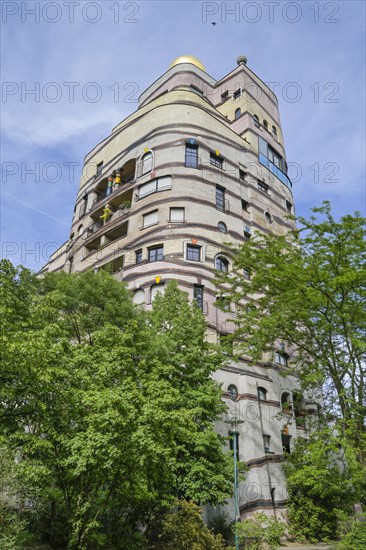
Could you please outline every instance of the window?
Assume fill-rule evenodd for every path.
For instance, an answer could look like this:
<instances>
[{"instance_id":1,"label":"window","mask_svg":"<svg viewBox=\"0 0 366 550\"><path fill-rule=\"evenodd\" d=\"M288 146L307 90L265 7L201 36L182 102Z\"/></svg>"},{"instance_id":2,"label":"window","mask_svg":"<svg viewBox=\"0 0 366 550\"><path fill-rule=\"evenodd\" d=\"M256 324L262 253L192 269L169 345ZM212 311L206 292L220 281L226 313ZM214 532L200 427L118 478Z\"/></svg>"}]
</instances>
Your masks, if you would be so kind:
<instances>
[{"instance_id":1,"label":"window","mask_svg":"<svg viewBox=\"0 0 366 550\"><path fill-rule=\"evenodd\" d=\"M152 171L153 165L153 156L152 152L146 152L142 157L139 163L138 168L138 177L142 176Z\"/></svg>"},{"instance_id":2,"label":"window","mask_svg":"<svg viewBox=\"0 0 366 550\"><path fill-rule=\"evenodd\" d=\"M83 225L81 224L78 228L77 233L79 237L83 232Z\"/></svg>"},{"instance_id":3,"label":"window","mask_svg":"<svg viewBox=\"0 0 366 550\"><path fill-rule=\"evenodd\" d=\"M158 223L158 210L154 210L154 211L148 213L144 215L143 216L143 226L141 227L145 228L154 225Z\"/></svg>"},{"instance_id":4,"label":"window","mask_svg":"<svg viewBox=\"0 0 366 550\"><path fill-rule=\"evenodd\" d=\"M248 212L249 205L248 201L246 201L242 199L242 210L246 212Z\"/></svg>"},{"instance_id":5,"label":"window","mask_svg":"<svg viewBox=\"0 0 366 550\"><path fill-rule=\"evenodd\" d=\"M203 310L203 288L205 288L201 285L194 285L194 299L201 310Z\"/></svg>"},{"instance_id":6,"label":"window","mask_svg":"<svg viewBox=\"0 0 366 550\"><path fill-rule=\"evenodd\" d=\"M263 138L259 137L259 162L263 165L269 170L283 183L291 189L292 185L287 175L288 168L285 160L270 146L268 144Z\"/></svg>"},{"instance_id":7,"label":"window","mask_svg":"<svg viewBox=\"0 0 366 550\"><path fill-rule=\"evenodd\" d=\"M229 99L229 93L230 92L226 91L221 94L221 102L223 103Z\"/></svg>"},{"instance_id":8,"label":"window","mask_svg":"<svg viewBox=\"0 0 366 550\"><path fill-rule=\"evenodd\" d=\"M283 413L286 414L292 414L292 410L291 395L289 392L283 392L281 396L281 408Z\"/></svg>"},{"instance_id":9,"label":"window","mask_svg":"<svg viewBox=\"0 0 366 550\"><path fill-rule=\"evenodd\" d=\"M235 432L229 431L229 446L231 451L234 451L234 438L235 438L236 458L237 463L239 460L239 433Z\"/></svg>"},{"instance_id":10,"label":"window","mask_svg":"<svg viewBox=\"0 0 366 550\"><path fill-rule=\"evenodd\" d=\"M97 164L96 169L96 176L99 177L97 176L101 175L103 168L103 162L101 162Z\"/></svg>"},{"instance_id":11,"label":"window","mask_svg":"<svg viewBox=\"0 0 366 550\"><path fill-rule=\"evenodd\" d=\"M247 173L244 170L240 169L239 170L239 178L241 181L245 181Z\"/></svg>"},{"instance_id":12,"label":"window","mask_svg":"<svg viewBox=\"0 0 366 550\"><path fill-rule=\"evenodd\" d=\"M263 120L263 125L266 130L268 130L268 122L265 120Z\"/></svg>"},{"instance_id":13,"label":"window","mask_svg":"<svg viewBox=\"0 0 366 550\"><path fill-rule=\"evenodd\" d=\"M227 233L227 227L225 223L221 221L219 222L218 223L218 227L219 231L223 233Z\"/></svg>"},{"instance_id":14,"label":"window","mask_svg":"<svg viewBox=\"0 0 366 550\"><path fill-rule=\"evenodd\" d=\"M230 395L230 398L234 401L237 399L238 395L238 391L237 387L233 384L231 384L228 386L228 390L227 390Z\"/></svg>"},{"instance_id":15,"label":"window","mask_svg":"<svg viewBox=\"0 0 366 550\"><path fill-rule=\"evenodd\" d=\"M224 212L225 210L225 188L224 188L220 186L216 185L216 208L221 211Z\"/></svg>"},{"instance_id":16,"label":"window","mask_svg":"<svg viewBox=\"0 0 366 550\"><path fill-rule=\"evenodd\" d=\"M240 119L241 113L241 109L239 108L235 110L235 119L236 121L239 117Z\"/></svg>"},{"instance_id":17,"label":"window","mask_svg":"<svg viewBox=\"0 0 366 550\"><path fill-rule=\"evenodd\" d=\"M244 234L243 232L244 237L244 241L248 241L251 237L250 229L249 227L249 232L245 226L244 230Z\"/></svg>"},{"instance_id":18,"label":"window","mask_svg":"<svg viewBox=\"0 0 366 550\"><path fill-rule=\"evenodd\" d=\"M259 118L255 113L253 116L255 126L259 128L260 126Z\"/></svg>"},{"instance_id":19,"label":"window","mask_svg":"<svg viewBox=\"0 0 366 550\"><path fill-rule=\"evenodd\" d=\"M169 221L175 223L180 222L184 222L185 220L185 208L181 207L174 207L170 208L170 216Z\"/></svg>"},{"instance_id":20,"label":"window","mask_svg":"<svg viewBox=\"0 0 366 550\"><path fill-rule=\"evenodd\" d=\"M275 166L281 170L282 170L282 165L283 165L282 161L282 157L276 153L273 149L268 146L268 158Z\"/></svg>"},{"instance_id":21,"label":"window","mask_svg":"<svg viewBox=\"0 0 366 550\"><path fill-rule=\"evenodd\" d=\"M241 90L240 88L236 90L233 94L233 99L236 100L240 98L241 94Z\"/></svg>"},{"instance_id":22,"label":"window","mask_svg":"<svg viewBox=\"0 0 366 550\"><path fill-rule=\"evenodd\" d=\"M276 364L278 364L282 366L286 366L287 367L288 362L288 358L287 354L281 351L276 351L275 354L275 360Z\"/></svg>"},{"instance_id":23,"label":"window","mask_svg":"<svg viewBox=\"0 0 366 550\"><path fill-rule=\"evenodd\" d=\"M140 249L135 252L135 263L138 264L142 262L142 249Z\"/></svg>"},{"instance_id":24,"label":"window","mask_svg":"<svg viewBox=\"0 0 366 550\"><path fill-rule=\"evenodd\" d=\"M87 203L87 199L88 198L84 197L80 205L79 214L79 219L80 219L84 216L86 212Z\"/></svg>"},{"instance_id":25,"label":"window","mask_svg":"<svg viewBox=\"0 0 366 550\"><path fill-rule=\"evenodd\" d=\"M195 144L186 143L185 154L185 166L188 167L197 168L198 166L198 146Z\"/></svg>"},{"instance_id":26,"label":"window","mask_svg":"<svg viewBox=\"0 0 366 550\"><path fill-rule=\"evenodd\" d=\"M159 261L163 260L163 245L159 245L152 247L148 248L148 262L152 262Z\"/></svg>"},{"instance_id":27,"label":"window","mask_svg":"<svg viewBox=\"0 0 366 550\"><path fill-rule=\"evenodd\" d=\"M277 141L278 137L277 134L277 130L275 126L272 126L272 134L273 138Z\"/></svg>"},{"instance_id":28,"label":"window","mask_svg":"<svg viewBox=\"0 0 366 550\"><path fill-rule=\"evenodd\" d=\"M137 305L140 305L144 303L145 301L145 295L144 290L140 289L136 291L133 296L133 303Z\"/></svg>"},{"instance_id":29,"label":"window","mask_svg":"<svg viewBox=\"0 0 366 550\"><path fill-rule=\"evenodd\" d=\"M281 438L283 453L291 454L291 447L290 445L291 441L291 436L283 433L281 434Z\"/></svg>"},{"instance_id":30,"label":"window","mask_svg":"<svg viewBox=\"0 0 366 550\"><path fill-rule=\"evenodd\" d=\"M250 280L251 278L251 273L249 269L245 268L243 270L243 275L246 280Z\"/></svg>"},{"instance_id":31,"label":"window","mask_svg":"<svg viewBox=\"0 0 366 550\"><path fill-rule=\"evenodd\" d=\"M262 387L258 387L257 390L257 395L259 400L262 401L266 401L267 399L267 391L266 389Z\"/></svg>"},{"instance_id":32,"label":"window","mask_svg":"<svg viewBox=\"0 0 366 550\"><path fill-rule=\"evenodd\" d=\"M164 284L155 284L151 286L150 293L150 299L151 303L153 302L157 294L159 293L162 295L164 295L165 289Z\"/></svg>"},{"instance_id":33,"label":"window","mask_svg":"<svg viewBox=\"0 0 366 550\"><path fill-rule=\"evenodd\" d=\"M229 268L229 261L223 256L217 256L215 262L215 268L220 271L225 272L227 273Z\"/></svg>"},{"instance_id":34,"label":"window","mask_svg":"<svg viewBox=\"0 0 366 550\"><path fill-rule=\"evenodd\" d=\"M273 222L273 218L270 212L269 211L265 211L264 213L265 221L266 219L267 223L272 224Z\"/></svg>"},{"instance_id":35,"label":"window","mask_svg":"<svg viewBox=\"0 0 366 550\"><path fill-rule=\"evenodd\" d=\"M186 259L192 261L201 261L201 246L187 244L186 255Z\"/></svg>"},{"instance_id":36,"label":"window","mask_svg":"<svg viewBox=\"0 0 366 550\"><path fill-rule=\"evenodd\" d=\"M270 446L270 442L271 438L269 435L265 435L264 433L263 438L263 443L265 452L271 452Z\"/></svg>"},{"instance_id":37,"label":"window","mask_svg":"<svg viewBox=\"0 0 366 550\"><path fill-rule=\"evenodd\" d=\"M269 186L263 182L259 180L258 179L257 184L258 189L262 191L263 192L268 194L269 190Z\"/></svg>"},{"instance_id":38,"label":"window","mask_svg":"<svg viewBox=\"0 0 366 550\"><path fill-rule=\"evenodd\" d=\"M221 156L211 152L210 155L210 164L218 168L223 169L223 159Z\"/></svg>"},{"instance_id":39,"label":"window","mask_svg":"<svg viewBox=\"0 0 366 550\"><path fill-rule=\"evenodd\" d=\"M172 187L171 176L163 176L165 177L158 178L147 182L139 187L138 197L141 198L152 193L169 189Z\"/></svg>"},{"instance_id":40,"label":"window","mask_svg":"<svg viewBox=\"0 0 366 550\"><path fill-rule=\"evenodd\" d=\"M190 85L190 87L191 91L192 91L198 95L202 97L204 96L204 94L202 90L197 87L193 85Z\"/></svg>"},{"instance_id":41,"label":"window","mask_svg":"<svg viewBox=\"0 0 366 550\"><path fill-rule=\"evenodd\" d=\"M292 203L286 200L286 209L288 213L292 214L292 210L293 206Z\"/></svg>"}]
</instances>

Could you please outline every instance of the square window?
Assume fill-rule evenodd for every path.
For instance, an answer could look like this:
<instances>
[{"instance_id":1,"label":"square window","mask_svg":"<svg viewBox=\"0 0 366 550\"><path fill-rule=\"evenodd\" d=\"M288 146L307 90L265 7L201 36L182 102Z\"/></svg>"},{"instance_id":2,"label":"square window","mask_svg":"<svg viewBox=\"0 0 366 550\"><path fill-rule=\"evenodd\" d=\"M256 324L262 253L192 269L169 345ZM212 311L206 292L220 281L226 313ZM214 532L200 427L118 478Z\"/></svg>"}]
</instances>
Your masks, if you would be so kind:
<instances>
[{"instance_id":1,"label":"square window","mask_svg":"<svg viewBox=\"0 0 366 550\"><path fill-rule=\"evenodd\" d=\"M240 98L241 94L241 90L240 88L236 90L233 94L233 99L236 100Z\"/></svg>"},{"instance_id":2,"label":"square window","mask_svg":"<svg viewBox=\"0 0 366 550\"><path fill-rule=\"evenodd\" d=\"M143 216L143 226L141 227L145 228L158 223L158 210L154 210L154 211L148 213L144 215Z\"/></svg>"},{"instance_id":3,"label":"square window","mask_svg":"<svg viewBox=\"0 0 366 550\"><path fill-rule=\"evenodd\" d=\"M221 94L221 102L223 103L229 99L229 93L230 92L226 91Z\"/></svg>"},{"instance_id":4,"label":"square window","mask_svg":"<svg viewBox=\"0 0 366 550\"><path fill-rule=\"evenodd\" d=\"M187 244L186 255L186 259L192 261L201 261L201 246Z\"/></svg>"},{"instance_id":5,"label":"square window","mask_svg":"<svg viewBox=\"0 0 366 550\"><path fill-rule=\"evenodd\" d=\"M222 187L217 185L216 188L216 197L215 195L216 203L216 208L221 211L224 212L225 210L225 188Z\"/></svg>"},{"instance_id":6,"label":"square window","mask_svg":"<svg viewBox=\"0 0 366 550\"><path fill-rule=\"evenodd\" d=\"M218 168L223 169L223 158L215 153L210 152L210 164Z\"/></svg>"},{"instance_id":7,"label":"square window","mask_svg":"<svg viewBox=\"0 0 366 550\"><path fill-rule=\"evenodd\" d=\"M259 181L258 179L257 184L258 189L267 194L268 194L269 188L269 186L260 180Z\"/></svg>"},{"instance_id":8,"label":"square window","mask_svg":"<svg viewBox=\"0 0 366 550\"><path fill-rule=\"evenodd\" d=\"M278 351L276 351L275 354L275 360L276 364L287 367L288 361L288 357L286 353Z\"/></svg>"},{"instance_id":9,"label":"square window","mask_svg":"<svg viewBox=\"0 0 366 550\"><path fill-rule=\"evenodd\" d=\"M163 260L163 245L162 245L157 246L148 248L148 262L152 262L159 261Z\"/></svg>"},{"instance_id":10,"label":"square window","mask_svg":"<svg viewBox=\"0 0 366 550\"><path fill-rule=\"evenodd\" d=\"M170 208L170 214L169 221L175 223L180 222L184 222L185 220L185 208L179 207L174 207Z\"/></svg>"},{"instance_id":11,"label":"square window","mask_svg":"<svg viewBox=\"0 0 366 550\"><path fill-rule=\"evenodd\" d=\"M186 167L197 168L198 166L198 146L194 144L191 144L187 143L185 149L185 165Z\"/></svg>"},{"instance_id":12,"label":"square window","mask_svg":"<svg viewBox=\"0 0 366 550\"><path fill-rule=\"evenodd\" d=\"M135 252L135 260L136 264L138 264L142 262L142 249L140 249Z\"/></svg>"}]
</instances>

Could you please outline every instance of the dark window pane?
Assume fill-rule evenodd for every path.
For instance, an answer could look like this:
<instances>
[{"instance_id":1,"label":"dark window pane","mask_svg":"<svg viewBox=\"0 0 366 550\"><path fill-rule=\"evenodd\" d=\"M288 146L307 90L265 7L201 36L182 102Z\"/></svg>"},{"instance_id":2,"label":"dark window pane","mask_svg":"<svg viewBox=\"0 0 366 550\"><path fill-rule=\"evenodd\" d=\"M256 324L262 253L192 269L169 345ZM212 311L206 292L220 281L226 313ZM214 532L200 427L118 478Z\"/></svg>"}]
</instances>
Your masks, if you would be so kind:
<instances>
[{"instance_id":1,"label":"dark window pane","mask_svg":"<svg viewBox=\"0 0 366 550\"><path fill-rule=\"evenodd\" d=\"M141 263L142 261L142 250L139 250L135 252L136 258L136 264Z\"/></svg>"},{"instance_id":2,"label":"dark window pane","mask_svg":"<svg viewBox=\"0 0 366 550\"><path fill-rule=\"evenodd\" d=\"M201 247L199 246L191 245L187 245L187 260L196 261L200 261L201 249Z\"/></svg>"},{"instance_id":3,"label":"dark window pane","mask_svg":"<svg viewBox=\"0 0 366 550\"><path fill-rule=\"evenodd\" d=\"M190 167L197 168L198 164L198 148L196 145L186 144L185 155L185 166Z\"/></svg>"},{"instance_id":4,"label":"dark window pane","mask_svg":"<svg viewBox=\"0 0 366 550\"><path fill-rule=\"evenodd\" d=\"M148 250L148 261L150 262L159 261L163 260L163 246L158 246L160 247L156 247L150 248Z\"/></svg>"},{"instance_id":5,"label":"dark window pane","mask_svg":"<svg viewBox=\"0 0 366 550\"><path fill-rule=\"evenodd\" d=\"M199 285L194 285L194 299L200 309L203 309L203 286Z\"/></svg>"},{"instance_id":6,"label":"dark window pane","mask_svg":"<svg viewBox=\"0 0 366 550\"><path fill-rule=\"evenodd\" d=\"M216 208L221 211L224 212L225 210L225 189L219 186L216 186Z\"/></svg>"}]
</instances>

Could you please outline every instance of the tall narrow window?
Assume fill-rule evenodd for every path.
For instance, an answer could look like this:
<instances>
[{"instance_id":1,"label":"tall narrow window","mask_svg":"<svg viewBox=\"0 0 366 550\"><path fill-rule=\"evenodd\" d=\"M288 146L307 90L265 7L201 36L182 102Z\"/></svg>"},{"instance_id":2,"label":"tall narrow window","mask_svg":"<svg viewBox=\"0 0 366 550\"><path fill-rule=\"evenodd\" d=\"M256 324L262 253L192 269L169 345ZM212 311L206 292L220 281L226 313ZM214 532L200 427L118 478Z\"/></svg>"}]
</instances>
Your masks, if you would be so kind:
<instances>
[{"instance_id":1,"label":"tall narrow window","mask_svg":"<svg viewBox=\"0 0 366 550\"><path fill-rule=\"evenodd\" d=\"M236 108L235 115L235 119L236 119L240 118L241 114L241 110L239 107L237 110Z\"/></svg>"},{"instance_id":2,"label":"tall narrow window","mask_svg":"<svg viewBox=\"0 0 366 550\"><path fill-rule=\"evenodd\" d=\"M286 209L288 213L292 214L292 210L293 208L292 203L286 200Z\"/></svg>"},{"instance_id":3,"label":"tall narrow window","mask_svg":"<svg viewBox=\"0 0 366 550\"><path fill-rule=\"evenodd\" d=\"M154 211L148 213L144 215L143 216L143 226L141 227L145 228L158 223L158 210L154 210Z\"/></svg>"},{"instance_id":4,"label":"tall narrow window","mask_svg":"<svg viewBox=\"0 0 366 550\"><path fill-rule=\"evenodd\" d=\"M102 174L103 168L103 162L101 162L97 164L96 169L96 175L97 177Z\"/></svg>"},{"instance_id":5,"label":"tall narrow window","mask_svg":"<svg viewBox=\"0 0 366 550\"><path fill-rule=\"evenodd\" d=\"M265 120L263 120L263 125L266 130L268 130L268 122Z\"/></svg>"},{"instance_id":6,"label":"tall narrow window","mask_svg":"<svg viewBox=\"0 0 366 550\"><path fill-rule=\"evenodd\" d=\"M281 435L282 448L284 453L290 454L291 452L291 436L283 433Z\"/></svg>"},{"instance_id":7,"label":"tall narrow window","mask_svg":"<svg viewBox=\"0 0 366 550\"><path fill-rule=\"evenodd\" d=\"M201 310L203 310L203 288L205 288L201 285L194 285L194 299Z\"/></svg>"},{"instance_id":8,"label":"tall narrow window","mask_svg":"<svg viewBox=\"0 0 366 550\"><path fill-rule=\"evenodd\" d=\"M243 198L242 201L242 209L244 212L248 212L250 210L248 210L249 208L249 204L247 200L246 202Z\"/></svg>"},{"instance_id":9,"label":"tall narrow window","mask_svg":"<svg viewBox=\"0 0 366 550\"><path fill-rule=\"evenodd\" d=\"M221 211L224 212L225 210L225 188L224 188L220 186L216 185L216 208Z\"/></svg>"},{"instance_id":10,"label":"tall narrow window","mask_svg":"<svg viewBox=\"0 0 366 550\"><path fill-rule=\"evenodd\" d=\"M247 175L245 171L241 169L239 169L239 178L241 181L245 181L246 177L246 175Z\"/></svg>"},{"instance_id":11,"label":"tall narrow window","mask_svg":"<svg viewBox=\"0 0 366 550\"><path fill-rule=\"evenodd\" d=\"M87 202L87 197L84 197L80 205L79 214L79 219L80 219L84 216L86 212Z\"/></svg>"},{"instance_id":12,"label":"tall narrow window","mask_svg":"<svg viewBox=\"0 0 366 550\"><path fill-rule=\"evenodd\" d=\"M198 146L194 144L187 143L186 145L185 152L185 165L186 167L197 168L198 166Z\"/></svg>"},{"instance_id":13,"label":"tall narrow window","mask_svg":"<svg viewBox=\"0 0 366 550\"><path fill-rule=\"evenodd\" d=\"M278 139L277 134L277 130L275 126L272 126L272 134L273 138L277 141Z\"/></svg>"},{"instance_id":14,"label":"tall narrow window","mask_svg":"<svg viewBox=\"0 0 366 550\"><path fill-rule=\"evenodd\" d=\"M221 101L222 103L226 102L229 98L229 93L230 92L226 91L221 94Z\"/></svg>"},{"instance_id":15,"label":"tall narrow window","mask_svg":"<svg viewBox=\"0 0 366 550\"><path fill-rule=\"evenodd\" d=\"M187 244L186 255L186 259L192 261L201 261L201 246Z\"/></svg>"},{"instance_id":16,"label":"tall narrow window","mask_svg":"<svg viewBox=\"0 0 366 550\"><path fill-rule=\"evenodd\" d=\"M139 164L138 175L139 176L141 176L151 172L153 167L153 156L152 152L146 152L142 157Z\"/></svg>"},{"instance_id":17,"label":"tall narrow window","mask_svg":"<svg viewBox=\"0 0 366 550\"><path fill-rule=\"evenodd\" d=\"M223 159L221 156L211 152L210 155L210 164L218 168L223 169Z\"/></svg>"},{"instance_id":18,"label":"tall narrow window","mask_svg":"<svg viewBox=\"0 0 366 550\"><path fill-rule=\"evenodd\" d=\"M140 249L135 252L135 260L136 264L138 264L142 262L142 249Z\"/></svg>"},{"instance_id":19,"label":"tall narrow window","mask_svg":"<svg viewBox=\"0 0 366 550\"><path fill-rule=\"evenodd\" d=\"M260 123L258 115L254 114L253 117L254 121L254 125L259 128L260 127Z\"/></svg>"},{"instance_id":20,"label":"tall narrow window","mask_svg":"<svg viewBox=\"0 0 366 550\"><path fill-rule=\"evenodd\" d=\"M270 443L271 437L269 435L265 435L264 433L263 438L264 449L266 453L269 452L271 452Z\"/></svg>"}]
</instances>

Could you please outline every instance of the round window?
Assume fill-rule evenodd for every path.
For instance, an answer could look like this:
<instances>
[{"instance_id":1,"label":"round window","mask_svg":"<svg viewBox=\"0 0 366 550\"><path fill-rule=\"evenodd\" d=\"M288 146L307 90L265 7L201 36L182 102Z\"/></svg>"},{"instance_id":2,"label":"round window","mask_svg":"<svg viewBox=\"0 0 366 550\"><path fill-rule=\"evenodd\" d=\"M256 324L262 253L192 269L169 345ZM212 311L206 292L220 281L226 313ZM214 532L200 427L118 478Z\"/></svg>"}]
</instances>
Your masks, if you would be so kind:
<instances>
[{"instance_id":1,"label":"round window","mask_svg":"<svg viewBox=\"0 0 366 550\"><path fill-rule=\"evenodd\" d=\"M273 222L273 218L270 212L269 211L265 211L264 214L264 216L267 222L271 224Z\"/></svg>"},{"instance_id":2,"label":"round window","mask_svg":"<svg viewBox=\"0 0 366 550\"><path fill-rule=\"evenodd\" d=\"M225 233L227 233L227 227L225 223L221 221L218 224L218 228L220 232Z\"/></svg>"},{"instance_id":3,"label":"round window","mask_svg":"<svg viewBox=\"0 0 366 550\"><path fill-rule=\"evenodd\" d=\"M238 390L236 386L232 384L231 383L228 387L228 393L230 394L230 398L235 401L237 399L238 395Z\"/></svg>"}]
</instances>

